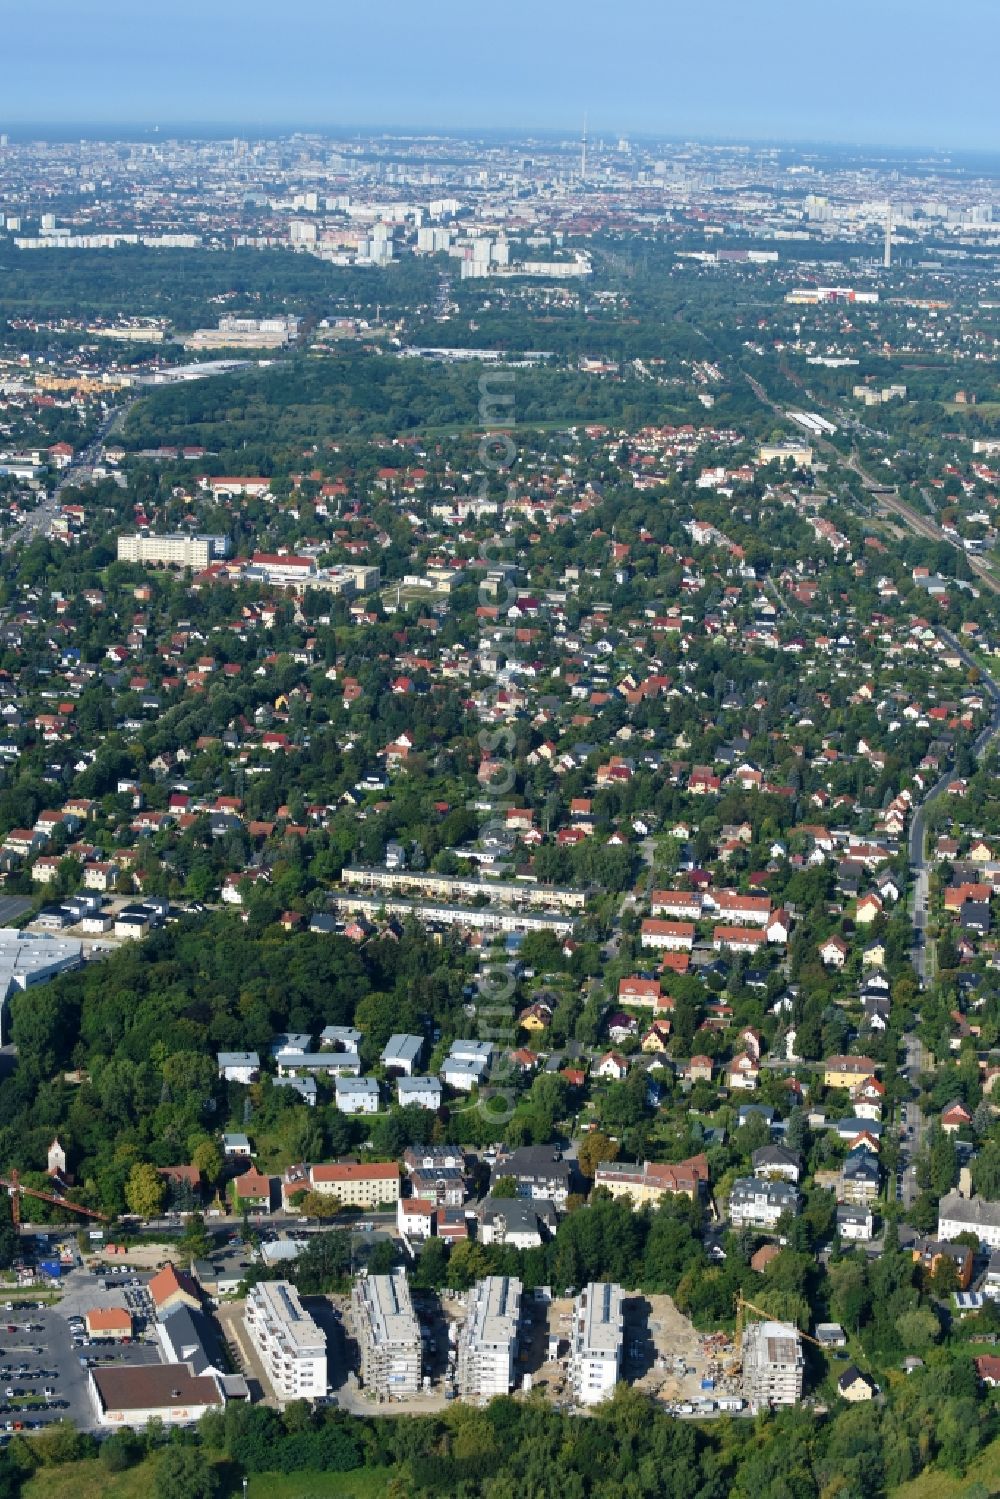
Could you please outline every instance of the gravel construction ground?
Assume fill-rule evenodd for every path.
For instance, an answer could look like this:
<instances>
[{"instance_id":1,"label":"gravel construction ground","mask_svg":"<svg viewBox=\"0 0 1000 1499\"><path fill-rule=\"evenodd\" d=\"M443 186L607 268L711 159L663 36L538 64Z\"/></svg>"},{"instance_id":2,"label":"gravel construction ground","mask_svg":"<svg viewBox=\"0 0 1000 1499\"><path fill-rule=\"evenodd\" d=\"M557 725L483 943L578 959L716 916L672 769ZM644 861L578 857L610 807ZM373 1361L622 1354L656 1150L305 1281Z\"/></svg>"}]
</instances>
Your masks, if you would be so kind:
<instances>
[{"instance_id":1,"label":"gravel construction ground","mask_svg":"<svg viewBox=\"0 0 1000 1499\"><path fill-rule=\"evenodd\" d=\"M731 1374L727 1380L723 1369L732 1362L732 1345L724 1337L703 1335L679 1312L671 1297L660 1295L642 1296L634 1295L625 1297L623 1379L670 1406L692 1405L714 1394L738 1392ZM574 1401L569 1378L569 1348L573 1303L571 1299L556 1299L548 1304L526 1302L534 1314L523 1339L521 1371L531 1376L531 1388L542 1390L558 1404ZM714 1391L703 1390L702 1380L712 1379ZM555 1359L548 1356L554 1346L558 1350Z\"/></svg>"}]
</instances>

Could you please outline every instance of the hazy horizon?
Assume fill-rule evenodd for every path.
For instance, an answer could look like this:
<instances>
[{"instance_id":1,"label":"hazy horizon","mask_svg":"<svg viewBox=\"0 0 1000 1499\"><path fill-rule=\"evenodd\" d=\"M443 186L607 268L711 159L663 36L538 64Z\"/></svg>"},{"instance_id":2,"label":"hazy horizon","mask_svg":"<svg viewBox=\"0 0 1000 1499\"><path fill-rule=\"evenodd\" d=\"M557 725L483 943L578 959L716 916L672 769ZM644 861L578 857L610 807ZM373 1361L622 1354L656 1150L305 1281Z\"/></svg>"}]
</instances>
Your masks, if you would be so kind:
<instances>
[{"instance_id":1,"label":"hazy horizon","mask_svg":"<svg viewBox=\"0 0 1000 1499\"><path fill-rule=\"evenodd\" d=\"M972 59L990 57L1000 42L1000 9L993 0L966 0L960 29L941 30L941 8L929 0L882 0L879 5L843 0L834 13L818 14L792 0L759 0L756 6L721 0L703 14L650 0L624 0L612 17L592 0L554 0L544 8L518 0L478 29L469 27L470 9L454 0L429 0L419 8L387 0L374 13L330 6L327 0L301 0L294 10L280 11L271 0L217 0L210 8L190 0L173 0L166 14L137 8L128 0L34 0L30 8L0 1L11 67L0 111L0 129L15 134L64 130L193 133L229 129L272 134L298 129L329 132L577 134L586 113L592 135L614 138L620 133L663 138L945 152L1000 150L1000 115Z\"/></svg>"}]
</instances>

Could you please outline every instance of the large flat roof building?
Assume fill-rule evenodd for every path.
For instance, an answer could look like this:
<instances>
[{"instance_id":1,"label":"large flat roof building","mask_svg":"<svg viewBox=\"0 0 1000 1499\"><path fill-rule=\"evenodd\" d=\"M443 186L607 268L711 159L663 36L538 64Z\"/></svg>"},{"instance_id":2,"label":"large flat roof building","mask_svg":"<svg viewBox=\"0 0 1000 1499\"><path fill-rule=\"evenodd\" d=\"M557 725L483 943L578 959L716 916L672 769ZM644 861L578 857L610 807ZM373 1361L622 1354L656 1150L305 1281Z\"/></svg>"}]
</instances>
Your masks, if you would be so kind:
<instances>
[{"instance_id":1,"label":"large flat roof building","mask_svg":"<svg viewBox=\"0 0 1000 1499\"><path fill-rule=\"evenodd\" d=\"M620 1285L608 1282L589 1283L575 1300L571 1346L571 1378L577 1398L582 1404L598 1403L611 1395L620 1376L624 1332L623 1311L623 1294Z\"/></svg>"},{"instance_id":2,"label":"large flat roof building","mask_svg":"<svg viewBox=\"0 0 1000 1499\"><path fill-rule=\"evenodd\" d=\"M800 1334L794 1325L768 1320L746 1324L742 1338L742 1374L744 1398L755 1408L795 1404L801 1398L803 1386L803 1358Z\"/></svg>"},{"instance_id":3,"label":"large flat roof building","mask_svg":"<svg viewBox=\"0 0 1000 1499\"><path fill-rule=\"evenodd\" d=\"M468 1315L459 1339L457 1368L459 1392L464 1398L485 1399L509 1393L515 1382L515 1362L520 1318L522 1285L517 1278L505 1276L491 1276L476 1283L470 1294Z\"/></svg>"},{"instance_id":4,"label":"large flat roof building","mask_svg":"<svg viewBox=\"0 0 1000 1499\"><path fill-rule=\"evenodd\" d=\"M119 537L117 543L117 557L119 561L202 570L208 567L210 561L224 559L229 554L229 538L221 535L191 535L184 533L158 535L138 533Z\"/></svg>"},{"instance_id":5,"label":"large flat roof building","mask_svg":"<svg viewBox=\"0 0 1000 1499\"><path fill-rule=\"evenodd\" d=\"M8 1040L3 1031L4 1012L8 1000L13 993L47 981L66 971L79 967L83 961L83 945L76 939L58 938L22 932L14 929L0 928L0 1044Z\"/></svg>"},{"instance_id":6,"label":"large flat roof building","mask_svg":"<svg viewBox=\"0 0 1000 1499\"><path fill-rule=\"evenodd\" d=\"M356 1279L352 1292L352 1306L357 1340L361 1351L361 1377L363 1386L380 1401L418 1394L421 1378L421 1342L419 1326L413 1308L405 1272L398 1268L390 1274Z\"/></svg>"},{"instance_id":7,"label":"large flat roof building","mask_svg":"<svg viewBox=\"0 0 1000 1499\"><path fill-rule=\"evenodd\" d=\"M275 1393L280 1400L315 1399L325 1395L327 1388L327 1352L325 1335L303 1306L295 1288L285 1281L259 1283L250 1289L246 1302L245 1321L248 1333L260 1357Z\"/></svg>"}]
</instances>

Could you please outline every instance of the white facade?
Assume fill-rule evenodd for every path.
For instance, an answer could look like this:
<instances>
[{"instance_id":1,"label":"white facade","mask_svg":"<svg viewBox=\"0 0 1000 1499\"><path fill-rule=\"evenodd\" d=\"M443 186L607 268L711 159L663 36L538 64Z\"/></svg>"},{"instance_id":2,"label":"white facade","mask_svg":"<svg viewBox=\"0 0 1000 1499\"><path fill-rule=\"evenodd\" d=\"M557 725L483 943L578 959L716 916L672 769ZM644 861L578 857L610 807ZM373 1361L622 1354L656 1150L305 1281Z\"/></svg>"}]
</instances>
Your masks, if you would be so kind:
<instances>
[{"instance_id":1,"label":"white facade","mask_svg":"<svg viewBox=\"0 0 1000 1499\"><path fill-rule=\"evenodd\" d=\"M608 1282L592 1282L575 1298L571 1347L571 1378L578 1401L583 1404L594 1404L610 1397L620 1376L624 1332L622 1291L619 1285Z\"/></svg>"},{"instance_id":2,"label":"white facade","mask_svg":"<svg viewBox=\"0 0 1000 1499\"><path fill-rule=\"evenodd\" d=\"M1000 1202L991 1202L975 1196L966 1198L956 1191L952 1191L939 1201L938 1240L954 1241L961 1232L971 1232L977 1235L981 1245L994 1249L1000 1248Z\"/></svg>"},{"instance_id":3,"label":"white facade","mask_svg":"<svg viewBox=\"0 0 1000 1499\"><path fill-rule=\"evenodd\" d=\"M514 1385L515 1363L520 1316L522 1287L519 1279L503 1276L492 1276L476 1283L470 1293L467 1319L459 1338L457 1369L459 1393L465 1398L485 1399L508 1394Z\"/></svg>"},{"instance_id":4,"label":"white facade","mask_svg":"<svg viewBox=\"0 0 1000 1499\"><path fill-rule=\"evenodd\" d=\"M375 866L345 866L341 875L342 884L352 887L411 894L455 903L485 895L491 904L580 910L584 909L586 897L584 890L523 882L481 878L476 875L463 876L447 875L428 870L414 871Z\"/></svg>"},{"instance_id":5,"label":"white facade","mask_svg":"<svg viewBox=\"0 0 1000 1499\"><path fill-rule=\"evenodd\" d=\"M225 1399L222 1382L216 1374L210 1372L197 1376L193 1375L191 1365L165 1363L130 1368L123 1365L90 1368L86 1385L98 1427L114 1429L127 1426L138 1431L156 1420L167 1426L192 1424L209 1410L223 1410Z\"/></svg>"},{"instance_id":6,"label":"white facade","mask_svg":"<svg viewBox=\"0 0 1000 1499\"><path fill-rule=\"evenodd\" d=\"M411 1077L419 1060L423 1045L423 1037L397 1033L390 1037L381 1055L381 1061L384 1067Z\"/></svg>"},{"instance_id":7,"label":"white facade","mask_svg":"<svg viewBox=\"0 0 1000 1499\"><path fill-rule=\"evenodd\" d=\"M302 1305L297 1290L286 1281L260 1283L251 1288L246 1301L245 1325L275 1392L280 1400L313 1399L326 1395L327 1387L327 1356L325 1335Z\"/></svg>"},{"instance_id":8,"label":"white facade","mask_svg":"<svg viewBox=\"0 0 1000 1499\"><path fill-rule=\"evenodd\" d=\"M413 1077L403 1076L397 1081L397 1096L400 1107L414 1105L436 1112L441 1105L443 1091L441 1081L435 1077Z\"/></svg>"},{"instance_id":9,"label":"white facade","mask_svg":"<svg viewBox=\"0 0 1000 1499\"><path fill-rule=\"evenodd\" d=\"M574 917L557 912L540 912L521 909L505 909L492 905L478 907L453 905L445 902L415 900L389 895L366 894L359 891L333 895L331 905L339 914L347 916L361 914L368 917L397 916L404 920L410 916L432 925L451 926L497 933L510 933L548 930L559 936L571 936L575 926Z\"/></svg>"},{"instance_id":10,"label":"white facade","mask_svg":"<svg viewBox=\"0 0 1000 1499\"><path fill-rule=\"evenodd\" d=\"M219 1076L227 1082L235 1082L247 1085L254 1081L260 1069L260 1060L257 1052L240 1052L226 1053L220 1052L217 1056Z\"/></svg>"},{"instance_id":11,"label":"white facade","mask_svg":"<svg viewBox=\"0 0 1000 1499\"><path fill-rule=\"evenodd\" d=\"M379 1103L378 1082L373 1078L365 1078L344 1076L337 1078L335 1089L335 1100L337 1109L348 1114L377 1114Z\"/></svg>"},{"instance_id":12,"label":"white facade","mask_svg":"<svg viewBox=\"0 0 1000 1499\"><path fill-rule=\"evenodd\" d=\"M0 1043L8 1039L3 1033L2 1022L7 1001L13 993L47 981L62 973L79 967L83 961L83 945L78 940L38 935L0 927Z\"/></svg>"},{"instance_id":13,"label":"white facade","mask_svg":"<svg viewBox=\"0 0 1000 1499\"><path fill-rule=\"evenodd\" d=\"M190 536L186 534L156 535L119 536L117 544L117 560L145 564L205 569L213 559L223 558L229 553L228 539L221 536Z\"/></svg>"}]
</instances>

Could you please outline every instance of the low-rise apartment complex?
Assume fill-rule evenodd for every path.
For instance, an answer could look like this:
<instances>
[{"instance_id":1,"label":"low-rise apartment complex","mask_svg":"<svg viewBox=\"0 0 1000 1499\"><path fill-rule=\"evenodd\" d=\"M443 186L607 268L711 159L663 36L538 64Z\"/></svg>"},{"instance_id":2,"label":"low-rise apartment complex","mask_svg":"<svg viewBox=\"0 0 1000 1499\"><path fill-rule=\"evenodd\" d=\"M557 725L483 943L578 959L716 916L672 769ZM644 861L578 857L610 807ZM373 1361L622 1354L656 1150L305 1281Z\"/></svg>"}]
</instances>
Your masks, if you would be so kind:
<instances>
[{"instance_id":1,"label":"low-rise apartment complex","mask_svg":"<svg viewBox=\"0 0 1000 1499\"><path fill-rule=\"evenodd\" d=\"M459 1339L457 1368L459 1393L465 1398L484 1399L509 1393L514 1384L516 1354L520 1319L522 1286L518 1279L505 1276L492 1276L476 1283L470 1294L468 1316Z\"/></svg>"},{"instance_id":2,"label":"low-rise apartment complex","mask_svg":"<svg viewBox=\"0 0 1000 1499\"><path fill-rule=\"evenodd\" d=\"M352 1306L356 1335L361 1355L361 1377L363 1385L378 1401L415 1395L421 1387L421 1343L419 1327L413 1308L405 1272L398 1268L389 1275L369 1276L355 1280L352 1292Z\"/></svg>"},{"instance_id":3,"label":"low-rise apartment complex","mask_svg":"<svg viewBox=\"0 0 1000 1499\"><path fill-rule=\"evenodd\" d=\"M619 1378L622 1358L623 1336L623 1299L621 1286L608 1282L592 1282L578 1295L574 1306L571 1348L571 1377L577 1400L583 1404L594 1404L610 1397Z\"/></svg>"},{"instance_id":4,"label":"low-rise apartment complex","mask_svg":"<svg viewBox=\"0 0 1000 1499\"><path fill-rule=\"evenodd\" d=\"M260 1357L276 1395L282 1400L315 1399L325 1395L327 1387L327 1360L325 1335L302 1305L297 1290L287 1282L260 1282L252 1288L247 1297L245 1319L247 1331Z\"/></svg>"},{"instance_id":5,"label":"low-rise apartment complex","mask_svg":"<svg viewBox=\"0 0 1000 1499\"><path fill-rule=\"evenodd\" d=\"M381 1163L373 1164L344 1163L340 1164L315 1164L309 1170L309 1187L320 1195L335 1197L342 1205L372 1209L382 1204L394 1205L400 1194L400 1178L398 1165Z\"/></svg>"}]
</instances>

